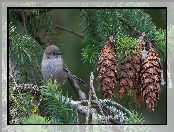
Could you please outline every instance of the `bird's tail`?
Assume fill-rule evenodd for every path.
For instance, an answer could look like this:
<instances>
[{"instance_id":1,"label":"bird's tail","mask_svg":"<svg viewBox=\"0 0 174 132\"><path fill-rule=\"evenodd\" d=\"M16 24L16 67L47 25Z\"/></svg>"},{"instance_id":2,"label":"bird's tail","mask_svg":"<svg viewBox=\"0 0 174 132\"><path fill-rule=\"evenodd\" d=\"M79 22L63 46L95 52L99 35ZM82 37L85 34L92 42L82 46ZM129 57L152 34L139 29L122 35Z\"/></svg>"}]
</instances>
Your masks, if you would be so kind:
<instances>
[{"instance_id":1,"label":"bird's tail","mask_svg":"<svg viewBox=\"0 0 174 132\"><path fill-rule=\"evenodd\" d=\"M68 76L68 78L69 78L76 81L76 82L81 83L86 85L86 83L81 79L72 74L68 68L67 67L65 63L64 65L64 71L66 71Z\"/></svg>"},{"instance_id":2,"label":"bird's tail","mask_svg":"<svg viewBox=\"0 0 174 132\"><path fill-rule=\"evenodd\" d=\"M80 88L78 84L78 82L85 84L86 83L82 80L71 74L69 74L67 80L68 78L68 80L70 84L74 90L75 92L81 100L85 100L86 99L86 95Z\"/></svg>"},{"instance_id":3,"label":"bird's tail","mask_svg":"<svg viewBox=\"0 0 174 132\"><path fill-rule=\"evenodd\" d=\"M70 73L69 76L71 79L75 80L79 83L81 83L85 85L87 84L81 79L74 75Z\"/></svg>"}]
</instances>

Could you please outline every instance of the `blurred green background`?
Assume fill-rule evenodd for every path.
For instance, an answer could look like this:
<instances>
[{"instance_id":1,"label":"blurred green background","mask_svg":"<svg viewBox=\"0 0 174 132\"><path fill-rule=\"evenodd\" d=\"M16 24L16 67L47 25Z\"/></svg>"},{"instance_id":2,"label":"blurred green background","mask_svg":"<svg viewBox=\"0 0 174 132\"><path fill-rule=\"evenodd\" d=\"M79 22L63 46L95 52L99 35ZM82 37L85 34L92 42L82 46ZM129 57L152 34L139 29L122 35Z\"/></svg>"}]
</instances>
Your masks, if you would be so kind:
<instances>
[{"instance_id":1,"label":"blurred green background","mask_svg":"<svg viewBox=\"0 0 174 132\"><path fill-rule=\"evenodd\" d=\"M65 31L60 30L57 34L57 36L61 38L60 39L59 41L56 45L60 48L63 53L63 57L65 62L72 73L79 77L89 84L89 76L91 71L93 71L93 66L89 63L83 63L82 59L81 52L83 46L82 43L82 39L75 35L67 32ZM54 18L53 20L56 24L78 32L81 32L80 23L80 19L79 15L80 13L80 9L55 9L50 12L50 15ZM159 99L157 107L154 112L150 111L146 108L146 104L143 105L139 110L143 115L146 121L146 123L150 124L157 123L162 123L162 124L166 123L166 93L167 89L166 88L166 84L163 86L161 86L160 101ZM157 27L158 28L166 29L166 14L165 10L159 9L145 9L146 12L151 16L154 23ZM63 87L63 92L65 93L68 91L69 96L72 96L73 99L78 99L70 85L69 85L67 81ZM98 85L96 79L97 77L95 72L95 89L98 89ZM164 73L165 83L166 81L166 68L164 64ZM88 91L86 87L82 86L81 85L82 90L86 92Z\"/></svg>"}]
</instances>

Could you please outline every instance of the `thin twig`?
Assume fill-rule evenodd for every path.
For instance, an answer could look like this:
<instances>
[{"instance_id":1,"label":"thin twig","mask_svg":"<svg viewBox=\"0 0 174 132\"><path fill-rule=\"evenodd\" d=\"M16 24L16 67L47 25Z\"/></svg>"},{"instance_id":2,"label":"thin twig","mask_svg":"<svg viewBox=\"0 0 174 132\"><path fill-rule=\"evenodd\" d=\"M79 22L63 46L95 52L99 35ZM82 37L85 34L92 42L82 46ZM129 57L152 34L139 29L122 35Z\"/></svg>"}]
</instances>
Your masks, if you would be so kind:
<instances>
[{"instance_id":1,"label":"thin twig","mask_svg":"<svg viewBox=\"0 0 174 132\"><path fill-rule=\"evenodd\" d=\"M89 124L89 113L91 106L91 91L90 89L89 94L88 107L88 109L86 119L86 124Z\"/></svg>"},{"instance_id":2,"label":"thin twig","mask_svg":"<svg viewBox=\"0 0 174 132\"><path fill-rule=\"evenodd\" d=\"M135 34L136 32L138 35L142 35L143 32L142 32L135 27L131 24L119 14L118 14L117 18L121 21L123 22L123 24L127 25L131 30L132 28L132 34L131 35ZM166 40L166 36L165 36L160 39L158 39L162 41ZM172 36L171 37L172 39ZM169 37L168 36L168 38L169 38Z\"/></svg>"},{"instance_id":3,"label":"thin twig","mask_svg":"<svg viewBox=\"0 0 174 132\"><path fill-rule=\"evenodd\" d=\"M11 79L13 84L14 82L15 87L18 87L18 85L15 78L14 73L14 72L11 65L11 61L9 59L9 75L10 81Z\"/></svg>"},{"instance_id":4,"label":"thin twig","mask_svg":"<svg viewBox=\"0 0 174 132\"><path fill-rule=\"evenodd\" d=\"M94 77L93 72L91 72L90 79L90 87L92 95L97 102L97 104L99 108L102 115L103 116L105 116L99 101L96 95L93 84Z\"/></svg>"},{"instance_id":5,"label":"thin twig","mask_svg":"<svg viewBox=\"0 0 174 132\"><path fill-rule=\"evenodd\" d=\"M71 30L64 27L63 26L55 25L54 27L58 29L66 31L75 35L81 38L83 38L83 34L82 33Z\"/></svg>"},{"instance_id":6,"label":"thin twig","mask_svg":"<svg viewBox=\"0 0 174 132\"><path fill-rule=\"evenodd\" d=\"M137 29L135 29L137 28L132 26L134 25L132 25L126 20L121 16L118 14L117 18L130 28L131 28L133 33L135 32L139 34L137 35L141 35L143 33Z\"/></svg>"},{"instance_id":7,"label":"thin twig","mask_svg":"<svg viewBox=\"0 0 174 132\"><path fill-rule=\"evenodd\" d=\"M96 110L94 108L88 109L88 106L84 106L80 104L78 101L74 101L72 100L70 102L72 106L74 106L77 109L78 112L79 113L85 116L87 116L88 115L88 112L89 112L89 115L92 115L93 113L96 113ZM89 111L88 111L89 110Z\"/></svg>"},{"instance_id":8,"label":"thin twig","mask_svg":"<svg viewBox=\"0 0 174 132\"><path fill-rule=\"evenodd\" d=\"M112 105L115 106L120 109L127 113L129 115L133 114L130 112L130 111L120 104L115 102L111 101Z\"/></svg>"},{"instance_id":9,"label":"thin twig","mask_svg":"<svg viewBox=\"0 0 174 132\"><path fill-rule=\"evenodd\" d=\"M22 10L23 23L25 33L27 34L26 22L26 18L24 10Z\"/></svg>"}]
</instances>

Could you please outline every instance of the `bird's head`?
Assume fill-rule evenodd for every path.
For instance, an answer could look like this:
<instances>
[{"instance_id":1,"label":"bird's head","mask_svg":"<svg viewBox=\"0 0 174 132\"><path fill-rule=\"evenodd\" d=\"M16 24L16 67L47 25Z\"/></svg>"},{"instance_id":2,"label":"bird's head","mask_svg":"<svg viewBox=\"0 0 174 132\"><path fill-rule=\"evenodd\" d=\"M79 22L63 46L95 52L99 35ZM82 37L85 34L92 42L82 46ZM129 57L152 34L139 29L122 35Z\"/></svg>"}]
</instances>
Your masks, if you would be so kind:
<instances>
[{"instance_id":1,"label":"bird's head","mask_svg":"<svg viewBox=\"0 0 174 132\"><path fill-rule=\"evenodd\" d=\"M49 46L45 49L43 58L47 59L51 59L60 58L62 53L62 51L61 53L58 47L54 45L51 45Z\"/></svg>"}]
</instances>

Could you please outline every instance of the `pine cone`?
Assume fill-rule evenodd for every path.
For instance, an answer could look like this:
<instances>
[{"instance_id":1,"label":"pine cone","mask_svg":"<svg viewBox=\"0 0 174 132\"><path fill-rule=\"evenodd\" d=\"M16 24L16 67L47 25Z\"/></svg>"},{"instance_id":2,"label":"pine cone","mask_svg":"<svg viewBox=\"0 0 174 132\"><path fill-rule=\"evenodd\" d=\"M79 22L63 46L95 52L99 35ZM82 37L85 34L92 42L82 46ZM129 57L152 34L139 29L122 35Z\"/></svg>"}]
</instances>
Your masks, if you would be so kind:
<instances>
[{"instance_id":1,"label":"pine cone","mask_svg":"<svg viewBox=\"0 0 174 132\"><path fill-rule=\"evenodd\" d=\"M141 84L141 91L143 98L145 101L148 107L149 108L153 110L154 110L154 106L155 108L157 104L157 99L159 99L160 86L161 78L161 70L160 57L159 59L158 55L155 50L152 46L150 46L146 56L147 57L142 60L142 69L140 74Z\"/></svg>"},{"instance_id":2,"label":"pine cone","mask_svg":"<svg viewBox=\"0 0 174 132\"><path fill-rule=\"evenodd\" d=\"M98 77L100 81L100 86L102 93L105 98L111 98L112 94L116 84L116 61L115 63L116 59L115 60L116 55L113 47L113 40L112 36L110 37L109 38L105 43L104 47L103 47L99 56L98 67L97 69L98 73Z\"/></svg>"},{"instance_id":3,"label":"pine cone","mask_svg":"<svg viewBox=\"0 0 174 132\"><path fill-rule=\"evenodd\" d=\"M122 63L121 64L121 70L119 82L120 82L120 87L119 96L122 97L126 94L127 90L128 92L133 91L135 91L136 85L138 81L139 74L141 63L140 59L140 55L138 54L137 49L134 49L131 53L130 55L126 55L126 61Z\"/></svg>"}]
</instances>

